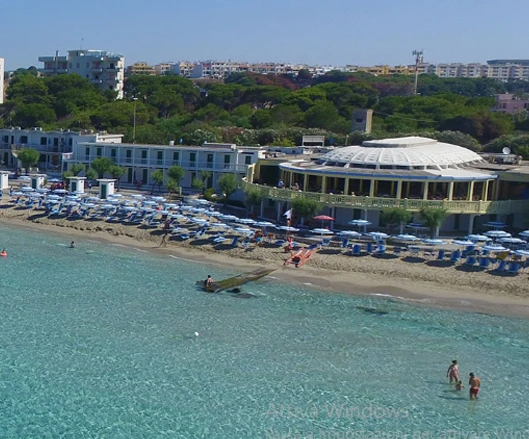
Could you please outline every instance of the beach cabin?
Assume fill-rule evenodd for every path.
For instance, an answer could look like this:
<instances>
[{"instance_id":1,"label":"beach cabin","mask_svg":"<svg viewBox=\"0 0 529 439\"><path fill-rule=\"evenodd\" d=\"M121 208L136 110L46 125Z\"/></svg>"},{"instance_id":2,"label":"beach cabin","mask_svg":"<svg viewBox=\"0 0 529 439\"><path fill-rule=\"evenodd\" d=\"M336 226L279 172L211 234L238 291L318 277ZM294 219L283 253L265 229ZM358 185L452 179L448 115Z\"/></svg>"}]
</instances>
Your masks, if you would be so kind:
<instances>
[{"instance_id":1,"label":"beach cabin","mask_svg":"<svg viewBox=\"0 0 529 439\"><path fill-rule=\"evenodd\" d=\"M105 199L114 194L115 192L115 184L116 180L114 179L98 179L99 185L99 196L101 199Z\"/></svg>"},{"instance_id":2,"label":"beach cabin","mask_svg":"<svg viewBox=\"0 0 529 439\"><path fill-rule=\"evenodd\" d=\"M38 189L42 189L44 186L45 181L47 176L46 175L38 174L34 174L36 175L31 175L31 187L36 190Z\"/></svg>"},{"instance_id":3,"label":"beach cabin","mask_svg":"<svg viewBox=\"0 0 529 439\"><path fill-rule=\"evenodd\" d=\"M85 185L86 177L72 176L74 177L68 177L69 181L69 188L70 192L84 193L85 191Z\"/></svg>"},{"instance_id":4,"label":"beach cabin","mask_svg":"<svg viewBox=\"0 0 529 439\"><path fill-rule=\"evenodd\" d=\"M7 171L0 171L0 190L8 189L9 187L8 176L9 178L9 172Z\"/></svg>"}]
</instances>

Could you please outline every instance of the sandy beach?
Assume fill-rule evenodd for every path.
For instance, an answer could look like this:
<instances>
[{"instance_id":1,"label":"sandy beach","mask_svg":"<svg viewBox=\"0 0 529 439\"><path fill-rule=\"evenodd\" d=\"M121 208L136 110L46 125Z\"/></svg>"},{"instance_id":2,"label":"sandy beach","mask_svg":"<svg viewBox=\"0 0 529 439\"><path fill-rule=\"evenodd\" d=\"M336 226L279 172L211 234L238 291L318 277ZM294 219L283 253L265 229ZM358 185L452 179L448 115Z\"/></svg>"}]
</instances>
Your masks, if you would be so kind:
<instances>
[{"instance_id":1,"label":"sandy beach","mask_svg":"<svg viewBox=\"0 0 529 439\"><path fill-rule=\"evenodd\" d=\"M529 286L527 274L523 273L516 276L494 274L490 271L470 271L460 265L439 264L432 260L400 258L380 258L372 256L351 257L344 255L339 248L328 248L317 252L307 264L298 269L282 266L288 255L280 248L268 246L263 247L235 248L220 245L214 248L210 239L179 241L173 237L167 241L167 247L160 247L162 232L160 227L156 228L93 220L50 218L42 211L15 207L9 204L1 204L0 209L0 224L21 228L35 229L81 239L94 239L110 243L117 243L163 254L171 254L175 256L206 263L236 266L242 270L265 266L279 268L272 276L282 280L338 293L366 295L387 295L402 300L411 300L430 306L461 309L469 311L529 317Z\"/></svg>"}]
</instances>

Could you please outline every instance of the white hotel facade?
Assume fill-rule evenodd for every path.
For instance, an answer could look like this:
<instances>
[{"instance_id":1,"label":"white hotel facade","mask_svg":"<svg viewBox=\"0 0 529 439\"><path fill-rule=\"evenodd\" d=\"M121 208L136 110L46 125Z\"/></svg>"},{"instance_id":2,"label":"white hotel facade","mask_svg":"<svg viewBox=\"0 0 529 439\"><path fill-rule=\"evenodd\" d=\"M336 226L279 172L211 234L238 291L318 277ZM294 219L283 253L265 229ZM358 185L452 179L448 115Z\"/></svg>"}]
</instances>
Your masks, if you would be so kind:
<instances>
[{"instance_id":1,"label":"white hotel facade","mask_svg":"<svg viewBox=\"0 0 529 439\"><path fill-rule=\"evenodd\" d=\"M163 145L119 144L113 144L101 142L82 142L74 145L72 153L64 156L65 169L69 168L74 164L81 164L88 167L95 158L108 157L116 164L126 169L125 175L121 178L121 183L128 184L134 184L139 181L144 185L153 185L151 176L154 171L162 170L166 176L168 169L175 165L182 167L186 173L179 185L184 188L191 188L193 178L201 179L201 171L206 171L210 173L207 183L208 187L218 188L217 181L223 174L235 174L240 178L244 177L248 166L257 163L259 158L264 158L266 150L261 147L254 147L238 146L234 144L220 144L206 143L201 146Z\"/></svg>"}]
</instances>

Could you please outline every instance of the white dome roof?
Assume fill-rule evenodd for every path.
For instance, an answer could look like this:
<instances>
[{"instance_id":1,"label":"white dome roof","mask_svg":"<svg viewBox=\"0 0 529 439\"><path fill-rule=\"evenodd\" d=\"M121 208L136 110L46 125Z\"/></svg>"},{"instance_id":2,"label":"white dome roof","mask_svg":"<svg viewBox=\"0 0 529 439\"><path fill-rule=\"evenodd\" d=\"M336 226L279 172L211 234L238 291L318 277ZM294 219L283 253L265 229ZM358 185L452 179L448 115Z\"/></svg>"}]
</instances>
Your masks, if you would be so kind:
<instances>
[{"instance_id":1,"label":"white dome roof","mask_svg":"<svg viewBox=\"0 0 529 439\"><path fill-rule=\"evenodd\" d=\"M343 165L364 166L362 165L376 166L376 168L392 166L411 168L454 167L465 166L483 161L481 157L473 151L456 145L439 142L433 139L418 137L406 137L400 138L369 141L362 142L362 146L349 146L336 149L322 156L320 160L330 166L334 163Z\"/></svg>"}]
</instances>

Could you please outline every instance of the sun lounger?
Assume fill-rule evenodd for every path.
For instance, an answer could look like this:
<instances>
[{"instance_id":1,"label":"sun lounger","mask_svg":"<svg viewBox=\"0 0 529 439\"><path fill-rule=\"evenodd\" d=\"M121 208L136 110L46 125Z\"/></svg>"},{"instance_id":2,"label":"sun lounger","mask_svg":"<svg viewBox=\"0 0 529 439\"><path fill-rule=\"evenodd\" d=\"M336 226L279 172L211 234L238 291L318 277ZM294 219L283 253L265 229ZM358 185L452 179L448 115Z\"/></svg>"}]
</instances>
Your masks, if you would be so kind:
<instances>
[{"instance_id":1,"label":"sun lounger","mask_svg":"<svg viewBox=\"0 0 529 439\"><path fill-rule=\"evenodd\" d=\"M485 269L489 267L490 265L490 258L488 257L480 257L479 260L479 267L483 269Z\"/></svg>"},{"instance_id":2,"label":"sun lounger","mask_svg":"<svg viewBox=\"0 0 529 439\"><path fill-rule=\"evenodd\" d=\"M503 260L499 260L498 266L495 269L496 271L501 272L505 271L507 267L507 261Z\"/></svg>"},{"instance_id":3,"label":"sun lounger","mask_svg":"<svg viewBox=\"0 0 529 439\"><path fill-rule=\"evenodd\" d=\"M366 251L369 255L370 254L373 252L373 244L372 242L368 242L367 244L366 242Z\"/></svg>"},{"instance_id":4,"label":"sun lounger","mask_svg":"<svg viewBox=\"0 0 529 439\"><path fill-rule=\"evenodd\" d=\"M320 247L327 247L329 246L331 241L330 238L323 238L320 242L320 244L319 242Z\"/></svg>"},{"instance_id":5,"label":"sun lounger","mask_svg":"<svg viewBox=\"0 0 529 439\"><path fill-rule=\"evenodd\" d=\"M230 246L234 247L238 246L238 243L240 238L241 237L238 236L234 237L232 243L231 242Z\"/></svg>"},{"instance_id":6,"label":"sun lounger","mask_svg":"<svg viewBox=\"0 0 529 439\"><path fill-rule=\"evenodd\" d=\"M436 259L441 261L445 259L445 250L441 249L438 252L437 258Z\"/></svg>"},{"instance_id":7,"label":"sun lounger","mask_svg":"<svg viewBox=\"0 0 529 439\"><path fill-rule=\"evenodd\" d=\"M359 244L354 244L352 248L352 250L350 254L353 256L360 256L361 254L361 245Z\"/></svg>"},{"instance_id":8,"label":"sun lounger","mask_svg":"<svg viewBox=\"0 0 529 439\"><path fill-rule=\"evenodd\" d=\"M344 249L348 248L349 246L349 238L344 238L341 243L341 248Z\"/></svg>"},{"instance_id":9,"label":"sun lounger","mask_svg":"<svg viewBox=\"0 0 529 439\"><path fill-rule=\"evenodd\" d=\"M470 266L475 266L477 262L477 260L475 256L474 255L470 255L466 257L465 265Z\"/></svg>"},{"instance_id":10,"label":"sun lounger","mask_svg":"<svg viewBox=\"0 0 529 439\"><path fill-rule=\"evenodd\" d=\"M399 256L400 257L402 252L402 248L400 247L394 247L393 252L393 253L395 256Z\"/></svg>"},{"instance_id":11,"label":"sun lounger","mask_svg":"<svg viewBox=\"0 0 529 439\"><path fill-rule=\"evenodd\" d=\"M459 262L461 258L462 254L463 253L459 250L455 250L457 251L453 251L450 256L450 262L454 263L455 264Z\"/></svg>"},{"instance_id":12,"label":"sun lounger","mask_svg":"<svg viewBox=\"0 0 529 439\"><path fill-rule=\"evenodd\" d=\"M514 261L510 261L508 265L508 272L511 274L517 274L519 273L521 268L520 263Z\"/></svg>"}]
</instances>

